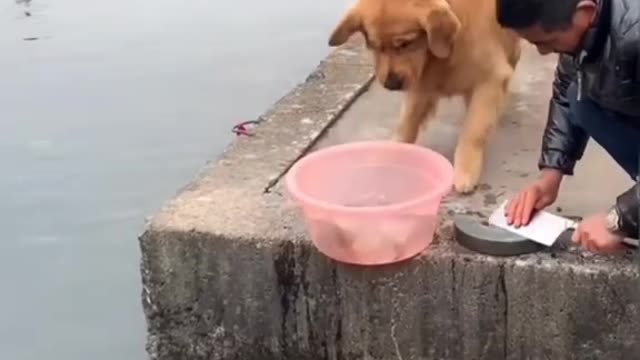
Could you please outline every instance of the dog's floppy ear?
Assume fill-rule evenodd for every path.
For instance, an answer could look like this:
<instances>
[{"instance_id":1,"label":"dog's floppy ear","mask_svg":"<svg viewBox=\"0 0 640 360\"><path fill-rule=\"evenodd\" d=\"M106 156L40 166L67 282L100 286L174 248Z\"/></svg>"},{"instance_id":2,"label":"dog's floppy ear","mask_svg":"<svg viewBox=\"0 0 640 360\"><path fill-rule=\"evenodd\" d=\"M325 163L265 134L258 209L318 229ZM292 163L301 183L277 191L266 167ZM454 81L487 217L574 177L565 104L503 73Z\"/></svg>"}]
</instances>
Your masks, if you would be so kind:
<instances>
[{"instance_id":1,"label":"dog's floppy ear","mask_svg":"<svg viewBox=\"0 0 640 360\"><path fill-rule=\"evenodd\" d=\"M437 57L442 58L446 58L451 54L455 38L460 30L461 24L459 20L447 3L443 1L443 3L435 6L429 6L426 10L424 14L420 19L420 24L428 34L429 48L432 53Z\"/></svg>"},{"instance_id":2,"label":"dog's floppy ear","mask_svg":"<svg viewBox=\"0 0 640 360\"><path fill-rule=\"evenodd\" d=\"M361 30L362 22L361 18L357 11L355 6L347 11L335 28L332 33L329 39L329 46L335 47L343 44L355 33Z\"/></svg>"}]
</instances>

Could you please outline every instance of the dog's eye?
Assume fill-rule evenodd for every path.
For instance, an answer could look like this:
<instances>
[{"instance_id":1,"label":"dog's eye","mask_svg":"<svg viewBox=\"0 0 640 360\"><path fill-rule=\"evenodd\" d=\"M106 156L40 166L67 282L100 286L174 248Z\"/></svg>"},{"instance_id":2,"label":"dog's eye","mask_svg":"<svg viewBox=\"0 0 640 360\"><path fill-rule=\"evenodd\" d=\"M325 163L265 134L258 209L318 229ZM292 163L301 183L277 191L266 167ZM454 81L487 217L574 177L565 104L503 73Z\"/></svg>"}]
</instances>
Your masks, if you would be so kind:
<instances>
[{"instance_id":1,"label":"dog's eye","mask_svg":"<svg viewBox=\"0 0 640 360\"><path fill-rule=\"evenodd\" d=\"M413 40L408 40L404 39L402 40L397 40L395 44L396 49L401 50L408 48L413 42Z\"/></svg>"}]
</instances>

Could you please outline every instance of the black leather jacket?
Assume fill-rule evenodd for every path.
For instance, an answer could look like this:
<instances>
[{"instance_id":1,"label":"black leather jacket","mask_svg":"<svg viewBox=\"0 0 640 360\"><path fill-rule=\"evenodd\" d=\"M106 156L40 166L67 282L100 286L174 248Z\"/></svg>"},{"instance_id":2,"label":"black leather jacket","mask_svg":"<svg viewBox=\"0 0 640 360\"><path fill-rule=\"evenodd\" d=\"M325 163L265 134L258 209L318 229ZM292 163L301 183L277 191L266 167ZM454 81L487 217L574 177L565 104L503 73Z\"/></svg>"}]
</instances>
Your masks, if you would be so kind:
<instances>
[{"instance_id":1,"label":"black leather jacket","mask_svg":"<svg viewBox=\"0 0 640 360\"><path fill-rule=\"evenodd\" d=\"M598 20L586 35L580 52L577 56L561 55L558 62L546 128L544 132L539 167L560 169L565 175L572 175L576 163L583 155L589 137L582 129L571 124L568 118L569 110L569 101L567 97L567 89L574 81L578 87L578 97L588 97L605 108L628 116L634 119L632 126L640 126L640 0L600 0ZM640 214L640 187L637 180L636 185L617 197L615 205L620 213L623 230L631 237L638 238L638 226ZM638 139L638 151L640 151L640 139Z\"/></svg>"}]
</instances>

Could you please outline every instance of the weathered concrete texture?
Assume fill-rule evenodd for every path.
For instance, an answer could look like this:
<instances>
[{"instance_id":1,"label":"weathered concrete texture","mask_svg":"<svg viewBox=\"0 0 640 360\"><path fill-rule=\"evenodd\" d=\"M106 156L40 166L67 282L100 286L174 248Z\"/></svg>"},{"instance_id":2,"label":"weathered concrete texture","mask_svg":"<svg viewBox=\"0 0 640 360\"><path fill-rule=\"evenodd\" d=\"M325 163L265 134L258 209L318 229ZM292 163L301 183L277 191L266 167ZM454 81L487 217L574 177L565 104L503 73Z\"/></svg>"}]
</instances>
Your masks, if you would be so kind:
<instances>
[{"instance_id":1,"label":"weathered concrete texture","mask_svg":"<svg viewBox=\"0 0 640 360\"><path fill-rule=\"evenodd\" d=\"M401 264L382 267L358 267L338 264L317 253L308 240L298 213L286 201L279 178L298 157L310 149L360 138L384 138L397 115L399 97L369 86L371 67L359 43L351 43L331 55L308 80L268 111L254 138L238 138L217 162L209 166L150 222L140 241L142 251L143 301L149 329L148 351L153 360L376 359L422 360L427 359L635 359L640 351L640 328L638 268L631 255L614 257L588 255L563 243L542 253L510 258L497 258L471 253L452 241L450 215L457 212L485 214L533 174L553 70L553 59L543 59L527 51L516 82L510 109L490 148L483 187L471 197L448 197L435 244L424 254ZM598 148L593 146L567 188L596 190L596 195L566 191L561 202L565 214L578 215L606 207L627 184ZM423 141L449 155L455 138L458 106L454 103L444 108ZM607 173L607 188L592 186L586 178L602 179ZM322 133L340 118L327 134Z\"/></svg>"}]
</instances>

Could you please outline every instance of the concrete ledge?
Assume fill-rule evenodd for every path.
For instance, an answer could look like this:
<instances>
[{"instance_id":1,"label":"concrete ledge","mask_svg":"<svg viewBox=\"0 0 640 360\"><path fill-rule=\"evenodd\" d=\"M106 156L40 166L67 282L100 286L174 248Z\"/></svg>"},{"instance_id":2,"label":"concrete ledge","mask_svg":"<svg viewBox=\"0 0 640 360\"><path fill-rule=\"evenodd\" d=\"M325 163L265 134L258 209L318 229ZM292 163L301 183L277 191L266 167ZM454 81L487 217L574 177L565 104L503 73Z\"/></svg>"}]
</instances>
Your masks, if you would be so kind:
<instances>
[{"instance_id":1,"label":"concrete ledge","mask_svg":"<svg viewBox=\"0 0 640 360\"><path fill-rule=\"evenodd\" d=\"M471 253L452 242L450 214L471 209L483 215L495 202L497 192L487 185L470 199L451 197L446 203L435 243L425 254L401 264L377 268L354 267L336 263L317 253L308 241L297 212L286 204L279 179L296 159L318 146L325 133L370 86L372 72L368 57L357 40L333 52L307 80L267 111L255 137L236 139L218 161L208 166L152 219L140 239L142 253L143 303L148 323L148 351L152 360L167 360L374 359L635 359L640 349L640 327L638 266L631 255L620 257L591 256L563 245L538 254L502 259Z\"/></svg>"}]
</instances>

